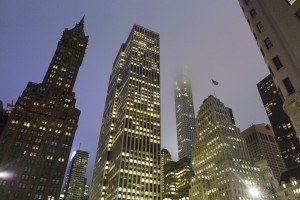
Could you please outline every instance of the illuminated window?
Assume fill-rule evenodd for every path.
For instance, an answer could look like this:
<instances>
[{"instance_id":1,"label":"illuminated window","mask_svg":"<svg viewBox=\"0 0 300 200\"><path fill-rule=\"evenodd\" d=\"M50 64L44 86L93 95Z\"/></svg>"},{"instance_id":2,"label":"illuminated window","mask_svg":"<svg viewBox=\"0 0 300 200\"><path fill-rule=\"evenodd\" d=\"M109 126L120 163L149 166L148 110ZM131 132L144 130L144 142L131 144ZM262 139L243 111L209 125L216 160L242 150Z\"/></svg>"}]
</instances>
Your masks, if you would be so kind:
<instances>
[{"instance_id":1,"label":"illuminated window","mask_svg":"<svg viewBox=\"0 0 300 200\"><path fill-rule=\"evenodd\" d=\"M287 1L289 5L293 5L296 1L297 0L287 0Z\"/></svg>"}]
</instances>

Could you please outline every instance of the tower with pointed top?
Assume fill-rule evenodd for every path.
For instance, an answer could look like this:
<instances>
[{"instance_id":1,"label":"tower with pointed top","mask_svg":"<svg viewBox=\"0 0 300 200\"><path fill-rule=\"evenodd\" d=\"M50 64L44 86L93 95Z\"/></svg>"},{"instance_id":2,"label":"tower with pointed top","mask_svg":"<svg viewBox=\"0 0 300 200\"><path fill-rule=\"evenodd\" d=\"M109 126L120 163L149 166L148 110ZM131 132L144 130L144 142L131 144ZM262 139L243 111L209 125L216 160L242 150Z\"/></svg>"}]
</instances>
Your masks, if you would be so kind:
<instances>
[{"instance_id":1,"label":"tower with pointed top","mask_svg":"<svg viewBox=\"0 0 300 200\"><path fill-rule=\"evenodd\" d=\"M1 198L8 200L19 199L41 199L54 200L59 199L60 190L63 182L64 176L80 113L80 110L75 107L76 100L73 89L79 69L82 63L89 37L84 34L84 17L82 20L71 29L65 29L53 57L42 83L37 83L29 82L22 94L18 99L0 138L0 188Z\"/></svg>"},{"instance_id":2,"label":"tower with pointed top","mask_svg":"<svg viewBox=\"0 0 300 200\"><path fill-rule=\"evenodd\" d=\"M190 81L186 73L182 73L179 77L176 82L175 89L175 101L176 121L177 135L178 151L179 159L185 158L192 158L192 143L196 136L195 129L195 118L193 101L192 92Z\"/></svg>"}]
</instances>

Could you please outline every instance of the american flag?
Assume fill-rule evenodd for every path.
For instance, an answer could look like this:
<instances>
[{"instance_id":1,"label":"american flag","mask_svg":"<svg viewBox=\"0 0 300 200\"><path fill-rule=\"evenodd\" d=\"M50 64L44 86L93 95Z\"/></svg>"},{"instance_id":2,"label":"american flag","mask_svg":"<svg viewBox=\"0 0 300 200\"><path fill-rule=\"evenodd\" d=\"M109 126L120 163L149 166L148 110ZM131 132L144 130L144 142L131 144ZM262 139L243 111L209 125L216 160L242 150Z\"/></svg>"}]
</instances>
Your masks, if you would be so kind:
<instances>
[{"instance_id":1,"label":"american flag","mask_svg":"<svg viewBox=\"0 0 300 200\"><path fill-rule=\"evenodd\" d=\"M216 85L220 84L216 81L212 79L212 83L215 85Z\"/></svg>"}]
</instances>

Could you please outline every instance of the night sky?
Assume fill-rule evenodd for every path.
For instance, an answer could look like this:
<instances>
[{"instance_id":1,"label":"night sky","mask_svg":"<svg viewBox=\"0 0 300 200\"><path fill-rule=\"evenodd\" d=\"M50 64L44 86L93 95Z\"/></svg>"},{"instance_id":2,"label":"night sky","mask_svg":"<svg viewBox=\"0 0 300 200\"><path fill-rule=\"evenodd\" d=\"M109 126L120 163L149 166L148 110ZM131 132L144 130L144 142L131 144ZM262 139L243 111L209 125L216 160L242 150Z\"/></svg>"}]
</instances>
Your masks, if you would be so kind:
<instances>
[{"instance_id":1,"label":"night sky","mask_svg":"<svg viewBox=\"0 0 300 200\"><path fill-rule=\"evenodd\" d=\"M269 123L256 87L257 83L268 75L268 71L237 0L221 0L217 1L205 0L198 1L194 0L185 1L181 0L115 0L111 1L95 0L82 1L76 0L59 0L45 1L29 0L25 1L15 0L1 0L0 5L0 98L5 104L12 101L16 101L23 91L29 81L40 83L43 79L56 48L59 39L65 28L72 28L85 14L85 31L89 38L89 42L84 60L79 72L74 90L77 100L76 107L82 111L72 150L77 150L81 142L81 149L90 151L90 157L87 176L89 182L91 182L96 151L106 96L109 77L113 62L121 44L125 42L133 24L138 24L154 31L160 33L161 87L161 105L162 147L171 151L173 159L177 159L177 150L174 97L174 78L183 66L188 69L191 77L195 111L197 112L202 102L208 95L213 94L211 79L217 80L220 84L215 87L216 96L228 107L232 108L237 126L242 130L246 129L253 123Z\"/></svg>"}]
</instances>

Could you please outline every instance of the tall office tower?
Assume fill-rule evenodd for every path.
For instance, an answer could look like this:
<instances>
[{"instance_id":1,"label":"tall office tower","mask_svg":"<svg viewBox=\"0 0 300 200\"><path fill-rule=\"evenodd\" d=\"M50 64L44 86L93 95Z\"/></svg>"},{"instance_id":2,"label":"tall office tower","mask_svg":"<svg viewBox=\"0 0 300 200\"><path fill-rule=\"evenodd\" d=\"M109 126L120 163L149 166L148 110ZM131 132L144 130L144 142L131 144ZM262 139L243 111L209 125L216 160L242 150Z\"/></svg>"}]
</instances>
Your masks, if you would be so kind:
<instances>
[{"instance_id":1,"label":"tall office tower","mask_svg":"<svg viewBox=\"0 0 300 200\"><path fill-rule=\"evenodd\" d=\"M268 164L272 170L274 175L278 182L280 179L281 173L287 170L283 160L279 147L275 140L274 134L271 127L269 125L261 124L256 124L251 126L245 130L241 133L246 142L250 156L251 160L254 162L264 159L267 160Z\"/></svg>"},{"instance_id":2,"label":"tall office tower","mask_svg":"<svg viewBox=\"0 0 300 200\"><path fill-rule=\"evenodd\" d=\"M67 200L81 200L83 196L85 188L86 180L85 178L88 161L89 156L89 152L84 151L80 150L77 150L76 153L72 159L67 179L65 192L64 199Z\"/></svg>"},{"instance_id":3,"label":"tall office tower","mask_svg":"<svg viewBox=\"0 0 300 200\"><path fill-rule=\"evenodd\" d=\"M172 158L170 153L167 149L163 149L162 148L161 153L160 157L161 155L160 168L160 173L161 177L160 181L161 187L161 194L163 194L164 190L164 167L167 162L172 161Z\"/></svg>"},{"instance_id":4,"label":"tall office tower","mask_svg":"<svg viewBox=\"0 0 300 200\"><path fill-rule=\"evenodd\" d=\"M239 130L232 122L232 118L229 111L220 100L211 95L206 99L204 100L197 115L197 123L196 127L197 133L197 138L194 143L193 156L195 175L192 179L190 194L190 198L196 200L220 199L224 200L239 199L252 199L256 198L261 199L266 199L268 198L266 186L260 173L259 168L254 166L251 162L245 141L242 137ZM251 193L256 189L261 192L257 192Z\"/></svg>"},{"instance_id":5,"label":"tall office tower","mask_svg":"<svg viewBox=\"0 0 300 200\"><path fill-rule=\"evenodd\" d=\"M122 44L113 66L108 88L96 158L90 197L93 200L106 200L151 199L156 200L160 199L160 85L159 34L135 24L125 44Z\"/></svg>"},{"instance_id":6,"label":"tall office tower","mask_svg":"<svg viewBox=\"0 0 300 200\"><path fill-rule=\"evenodd\" d=\"M193 176L193 170L191 158L184 157L178 161L171 161L167 162L164 166L164 173L165 171L164 178L164 186L165 190L162 192L163 200L188 200L189 198L190 181L192 176Z\"/></svg>"},{"instance_id":7,"label":"tall office tower","mask_svg":"<svg viewBox=\"0 0 300 200\"><path fill-rule=\"evenodd\" d=\"M190 82L186 74L183 73L176 82L175 89L175 102L176 118L177 138L179 158L180 159L184 157L191 158L192 156L192 143L195 138L195 118L193 102L192 91Z\"/></svg>"},{"instance_id":8,"label":"tall office tower","mask_svg":"<svg viewBox=\"0 0 300 200\"><path fill-rule=\"evenodd\" d=\"M17 199L40 199L55 200L59 199L60 191L63 181L66 168L78 121L80 112L75 106L76 99L73 90L76 78L84 56L89 36L85 36L84 29L84 19L83 19L71 29L65 29L59 42L56 50L47 72L42 83L37 83L29 82L26 88L22 94L18 99L0 138L0 161L1 171L7 173L6 180L0 179L0 190L1 198L6 200Z\"/></svg>"},{"instance_id":9,"label":"tall office tower","mask_svg":"<svg viewBox=\"0 0 300 200\"><path fill-rule=\"evenodd\" d=\"M279 145L280 150L287 168L291 169L295 167L300 166L300 144L299 140L296 136L295 131L289 118L285 113L282 107L283 106L283 102L277 89L274 83L271 75L269 75L258 83L257 86L260 95L265 108L267 114L273 129L276 141Z\"/></svg>"},{"instance_id":10,"label":"tall office tower","mask_svg":"<svg viewBox=\"0 0 300 200\"><path fill-rule=\"evenodd\" d=\"M299 110L300 100L300 31L300 0L277 0L273 1L265 0L239 0L242 9L252 31L266 63L273 77L274 82L284 99L284 103L283 108L291 120L297 133L297 137L300 138L300 114Z\"/></svg>"}]
</instances>

